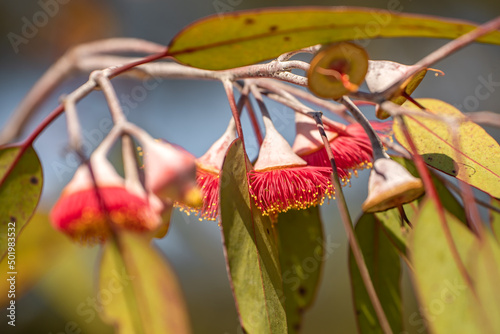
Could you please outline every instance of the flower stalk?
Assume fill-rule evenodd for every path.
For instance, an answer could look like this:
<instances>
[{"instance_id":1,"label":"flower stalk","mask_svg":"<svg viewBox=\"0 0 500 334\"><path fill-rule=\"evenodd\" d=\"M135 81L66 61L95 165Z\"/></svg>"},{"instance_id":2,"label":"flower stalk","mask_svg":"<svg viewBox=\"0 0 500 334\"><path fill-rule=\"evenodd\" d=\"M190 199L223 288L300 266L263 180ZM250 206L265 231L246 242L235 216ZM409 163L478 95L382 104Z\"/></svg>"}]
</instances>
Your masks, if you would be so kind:
<instances>
[{"instance_id":1,"label":"flower stalk","mask_svg":"<svg viewBox=\"0 0 500 334\"><path fill-rule=\"evenodd\" d=\"M335 160L324 127L322 120L322 113L318 112L312 113L312 115L316 122L319 131L330 159L332 170L332 181L336 190L337 204L341 217L342 222L348 238L349 244L351 249L367 292L374 308L381 327L385 334L392 334L392 331L379 299L377 295L357 239L354 232L352 222L344 195L340 183Z\"/></svg>"}]
</instances>

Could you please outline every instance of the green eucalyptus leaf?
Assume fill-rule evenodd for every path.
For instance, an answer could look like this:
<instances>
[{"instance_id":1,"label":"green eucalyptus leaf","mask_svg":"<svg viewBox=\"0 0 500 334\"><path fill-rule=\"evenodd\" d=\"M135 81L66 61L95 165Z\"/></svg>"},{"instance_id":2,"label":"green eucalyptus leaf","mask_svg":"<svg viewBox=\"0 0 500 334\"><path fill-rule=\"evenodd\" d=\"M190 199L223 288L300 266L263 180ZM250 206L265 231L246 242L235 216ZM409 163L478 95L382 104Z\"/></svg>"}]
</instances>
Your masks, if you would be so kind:
<instances>
[{"instance_id":1,"label":"green eucalyptus leaf","mask_svg":"<svg viewBox=\"0 0 500 334\"><path fill-rule=\"evenodd\" d=\"M403 117L418 152L427 164L477 188L495 197L500 197L500 160L496 157L500 156L500 145L480 126L469 120L455 107L439 100L427 98L416 100L427 109L423 111L407 101L403 106L423 115L422 116L408 115ZM454 117L459 123L457 128L458 142L454 138L449 123L425 117L424 113ZM393 125L395 137L405 148L410 149L401 128L401 124L396 120Z\"/></svg>"},{"instance_id":2,"label":"green eucalyptus leaf","mask_svg":"<svg viewBox=\"0 0 500 334\"><path fill-rule=\"evenodd\" d=\"M289 210L288 212L279 214L277 226L281 271L283 279L283 285L288 326L288 333L298 333L301 326L303 312L311 305L315 298L323 268L325 253L325 243L320 215L318 206L303 210ZM326 239L326 249L327 255L339 246Z\"/></svg>"},{"instance_id":3,"label":"green eucalyptus leaf","mask_svg":"<svg viewBox=\"0 0 500 334\"><path fill-rule=\"evenodd\" d=\"M18 238L20 233L24 227L29 221L37 206L42 190L43 181L41 164L35 151L31 146L25 149L21 147L11 147L0 149L0 229L0 258L3 258L7 253L9 244L13 244L14 238Z\"/></svg>"},{"instance_id":4,"label":"green eucalyptus leaf","mask_svg":"<svg viewBox=\"0 0 500 334\"><path fill-rule=\"evenodd\" d=\"M229 148L226 154L220 177L220 211L226 259L233 291L241 325L245 332L250 334L287 333L287 322L284 304L283 288L276 237L276 232L269 218L261 215L260 211L256 208L250 196L247 179L247 174L252 168L244 150L240 139L236 139Z\"/></svg>"},{"instance_id":5,"label":"green eucalyptus leaf","mask_svg":"<svg viewBox=\"0 0 500 334\"><path fill-rule=\"evenodd\" d=\"M403 330L402 308L400 284L401 278L401 266L398 252L386 234L385 227L376 219L374 214L365 213L357 222L355 228L355 233L373 283L376 292L393 333L401 333ZM349 265L355 310L356 318L360 333L384 333L380 326L375 312L365 287L355 260L350 250L349 255Z\"/></svg>"},{"instance_id":6,"label":"green eucalyptus leaf","mask_svg":"<svg viewBox=\"0 0 500 334\"><path fill-rule=\"evenodd\" d=\"M323 44L351 40L360 40L384 37L413 37L456 38L476 28L475 24L459 20L376 9L353 7L289 7L285 8L262 9L232 12L222 15L212 15L191 24L174 37L169 46L169 55L184 64L205 69L218 70L232 68L256 63L268 59L274 58L283 53L318 44ZM495 31L479 38L477 42L500 44L500 31ZM391 3L392 9L396 9L399 5Z\"/></svg>"},{"instance_id":7,"label":"green eucalyptus leaf","mask_svg":"<svg viewBox=\"0 0 500 334\"><path fill-rule=\"evenodd\" d=\"M190 327L185 305L179 285L175 276L167 262L151 245L149 241L140 235L132 233L123 233L105 244L101 261L99 283L99 295L102 301L103 312L102 316L105 321L116 326L119 334L162 333L183 334L190 333Z\"/></svg>"},{"instance_id":8,"label":"green eucalyptus leaf","mask_svg":"<svg viewBox=\"0 0 500 334\"><path fill-rule=\"evenodd\" d=\"M414 282L420 301L421 310L424 314L431 332L438 333L500 333L500 290L498 284L500 277L500 248L487 231L482 241L468 229L465 225L447 211L445 220L450 232L448 238L439 216L437 208L431 200L425 200L418 215L410 243L411 261L413 268ZM453 254L450 237L457 251L460 261ZM460 262L464 265L466 275L459 268Z\"/></svg>"}]
</instances>

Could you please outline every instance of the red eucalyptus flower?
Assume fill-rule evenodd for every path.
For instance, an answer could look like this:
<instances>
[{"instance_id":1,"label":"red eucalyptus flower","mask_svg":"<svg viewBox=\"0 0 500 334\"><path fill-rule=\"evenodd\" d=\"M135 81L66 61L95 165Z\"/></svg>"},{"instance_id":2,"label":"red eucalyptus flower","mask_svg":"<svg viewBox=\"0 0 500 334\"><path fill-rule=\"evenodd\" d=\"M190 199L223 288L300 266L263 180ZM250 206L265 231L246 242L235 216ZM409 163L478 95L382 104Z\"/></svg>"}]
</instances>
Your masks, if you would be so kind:
<instances>
[{"instance_id":1,"label":"red eucalyptus flower","mask_svg":"<svg viewBox=\"0 0 500 334\"><path fill-rule=\"evenodd\" d=\"M146 133L141 133L140 138L143 145L145 180L146 189L159 197L162 201L179 201L191 206L201 206L201 195L199 190L196 185L196 170L195 157L190 153L178 146L173 145L164 141L159 141L155 140Z\"/></svg>"},{"instance_id":2,"label":"red eucalyptus flower","mask_svg":"<svg viewBox=\"0 0 500 334\"><path fill-rule=\"evenodd\" d=\"M205 154L196 160L197 169L196 178L198 186L201 190L203 198L203 203L201 208L190 208L182 207L180 208L188 213L193 212L200 215L200 221L203 217L208 220L215 220L219 213L219 177L222 166L227 150L230 145L236 138L235 131L235 124L232 118L224 134L209 148Z\"/></svg>"},{"instance_id":3,"label":"red eucalyptus flower","mask_svg":"<svg viewBox=\"0 0 500 334\"><path fill-rule=\"evenodd\" d=\"M59 199L52 209L50 215L53 226L76 241L89 244L102 243L110 236L112 228L125 229L141 232L154 230L162 223L161 213L163 206L155 203L151 206L148 196L131 191L126 188L124 180L118 175L107 159L94 155L91 161L96 184L94 184L88 166L84 164L78 168L73 178L64 189Z\"/></svg>"},{"instance_id":4,"label":"red eucalyptus flower","mask_svg":"<svg viewBox=\"0 0 500 334\"><path fill-rule=\"evenodd\" d=\"M266 135L261 147L258 159L255 164L255 170L249 172L248 177L250 188L250 192L258 208L266 215L272 215L292 209L303 209L323 203L325 197L331 198L335 192L331 183L331 167L308 166L306 162L292 151L290 146L274 127L270 119L264 117L264 122L266 126Z\"/></svg>"},{"instance_id":5,"label":"red eucalyptus flower","mask_svg":"<svg viewBox=\"0 0 500 334\"><path fill-rule=\"evenodd\" d=\"M345 183L351 176L350 170L354 171L371 167L372 155L372 147L369 139L361 125L357 123L348 125L336 123L336 128L325 124L325 130L327 134L337 167L343 171L343 176L339 175ZM315 166L330 166L330 162L322 140L318 132L316 124L311 118L301 114L296 114L296 122L297 134L292 150L310 165ZM388 136L391 130L392 122L371 122L372 127L383 136Z\"/></svg>"}]
</instances>

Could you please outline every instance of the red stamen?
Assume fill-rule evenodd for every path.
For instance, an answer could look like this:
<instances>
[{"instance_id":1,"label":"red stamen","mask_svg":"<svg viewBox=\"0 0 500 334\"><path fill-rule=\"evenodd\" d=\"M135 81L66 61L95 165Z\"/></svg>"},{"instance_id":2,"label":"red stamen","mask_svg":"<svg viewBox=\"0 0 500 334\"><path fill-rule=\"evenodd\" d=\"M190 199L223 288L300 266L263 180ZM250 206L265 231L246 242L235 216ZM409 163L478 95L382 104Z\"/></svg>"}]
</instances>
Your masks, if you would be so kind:
<instances>
[{"instance_id":1,"label":"red stamen","mask_svg":"<svg viewBox=\"0 0 500 334\"><path fill-rule=\"evenodd\" d=\"M175 203L176 207L179 207L181 211L186 212L188 215L192 213L199 215L200 219L215 220L217 219L219 212L219 175L213 171L204 169L197 165L197 174L196 179L198 186L201 190L203 202L200 208L189 207L180 203Z\"/></svg>"},{"instance_id":2,"label":"red stamen","mask_svg":"<svg viewBox=\"0 0 500 334\"><path fill-rule=\"evenodd\" d=\"M372 148L368 137L362 127L357 123L346 126L348 127L330 142L336 163L338 168L343 170L349 177L349 171L352 170L370 168L372 159ZM316 151L301 156L310 166L330 166L329 158L323 146L320 146ZM384 136L388 136L391 129L392 123L390 122L381 123L377 122L371 122L371 124L380 135Z\"/></svg>"},{"instance_id":3,"label":"red stamen","mask_svg":"<svg viewBox=\"0 0 500 334\"><path fill-rule=\"evenodd\" d=\"M304 167L299 167L279 168L261 171L251 171L247 174L250 186L250 192L258 208L262 211L264 215L272 215L281 212L285 212L291 209L303 209L323 203L326 197L332 198L334 194L334 190L330 180L331 176L331 168L306 166Z\"/></svg>"}]
</instances>

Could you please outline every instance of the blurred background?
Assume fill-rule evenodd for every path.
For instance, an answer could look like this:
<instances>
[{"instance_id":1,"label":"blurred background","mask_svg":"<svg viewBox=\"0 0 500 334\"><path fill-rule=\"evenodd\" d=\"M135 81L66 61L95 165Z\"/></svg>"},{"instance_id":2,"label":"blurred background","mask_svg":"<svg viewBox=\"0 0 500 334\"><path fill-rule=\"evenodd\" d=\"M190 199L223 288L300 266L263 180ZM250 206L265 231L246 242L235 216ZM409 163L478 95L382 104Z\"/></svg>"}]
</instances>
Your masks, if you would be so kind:
<instances>
[{"instance_id":1,"label":"blurred background","mask_svg":"<svg viewBox=\"0 0 500 334\"><path fill-rule=\"evenodd\" d=\"M12 33L21 36L26 20L32 22L49 1L3 0L0 4L0 108L0 125L4 124L36 80L69 48L82 42L111 37L136 37L166 45L181 28L193 21L207 15L259 7L312 5L335 6L341 5L374 7L385 9L397 2L404 12L428 14L464 19L480 23L500 15L500 2L493 0L466 1L462 0L430 1L394 0L371 1L355 0L347 2L333 1L167 0L59 0L57 11L46 21L41 20L38 29L18 44L12 42ZM64 115L49 127L35 143L44 170L44 187L38 215L25 231L18 245L18 272L17 319L15 328L8 326L3 310L0 325L0 333L112 333L112 328L102 323L100 319L84 317L78 311L79 306L97 295L96 287L98 248L78 248L52 230L45 217L64 186L71 178L76 167L75 157L67 153L67 135ZM225 267L219 227L216 222L201 221L177 211L173 214L170 233L157 243L177 274L185 296L194 333L232 334L240 332ZM223 133L231 114L220 83L171 80L163 80L156 88L147 91L147 96L130 106L129 119L147 130L153 135L181 145L198 157ZM500 82L500 47L474 44L433 66L447 73L439 78L429 74L413 96L441 99L459 107L462 111L499 110L500 94L494 90L488 99L478 99L474 91L485 81ZM314 306L304 314L303 333L355 333L355 326L347 266L347 244L334 201L321 207L326 239L338 245L334 252L326 257L323 276ZM445 40L411 39L372 40L366 47L371 58L392 60L407 64L413 63L443 44ZM99 123L109 117L103 96L97 91L78 104L84 135L90 146L95 148L99 134L104 135ZM69 78L46 101L29 124L25 136L56 106L59 97L70 92L87 80L88 73ZM353 218L360 215L360 205L366 196L367 171L351 181L345 192ZM422 333L422 328L411 291L409 280L406 276L402 283L405 291L405 317L408 333ZM291 143L295 134L292 113L282 106L270 103L269 107L279 130ZM119 78L114 81L120 97L130 95L142 82ZM5 285L0 285L0 303L4 305L6 298ZM249 145L256 145L245 117ZM498 140L500 135L491 128L485 129ZM368 118L374 118L372 109L366 108ZM250 154L253 159L258 152L254 149Z\"/></svg>"}]
</instances>

